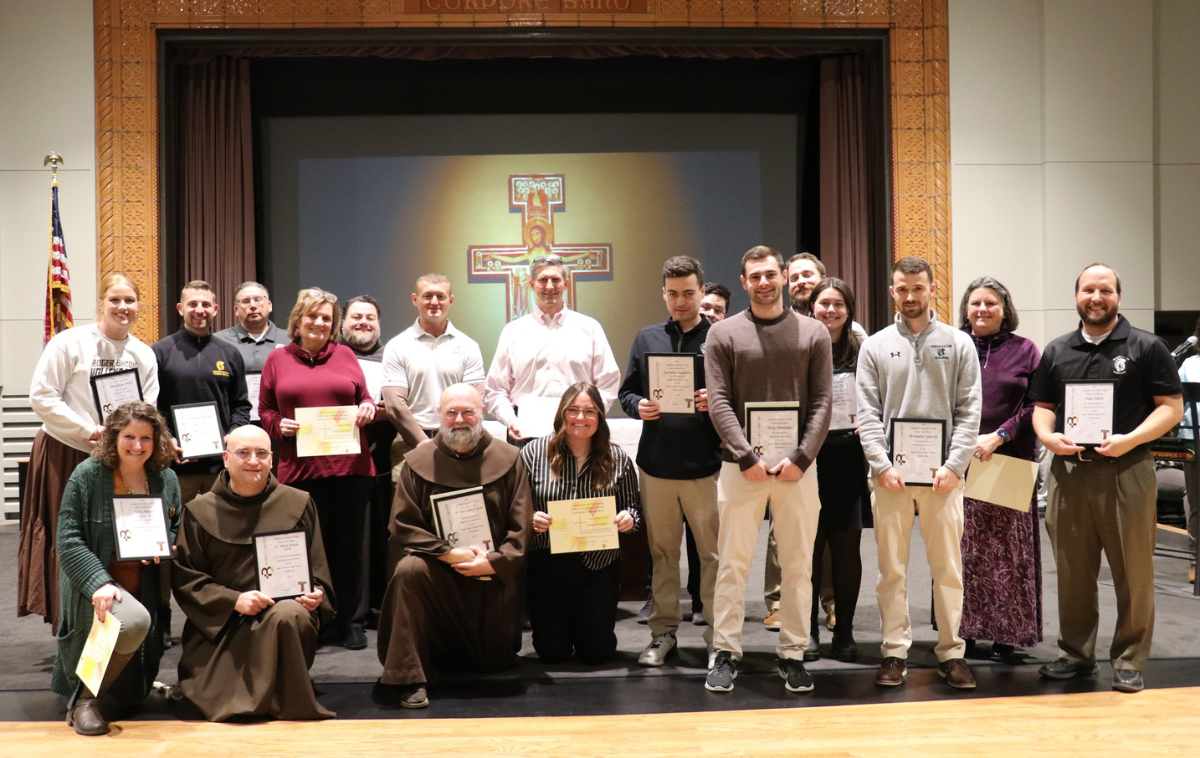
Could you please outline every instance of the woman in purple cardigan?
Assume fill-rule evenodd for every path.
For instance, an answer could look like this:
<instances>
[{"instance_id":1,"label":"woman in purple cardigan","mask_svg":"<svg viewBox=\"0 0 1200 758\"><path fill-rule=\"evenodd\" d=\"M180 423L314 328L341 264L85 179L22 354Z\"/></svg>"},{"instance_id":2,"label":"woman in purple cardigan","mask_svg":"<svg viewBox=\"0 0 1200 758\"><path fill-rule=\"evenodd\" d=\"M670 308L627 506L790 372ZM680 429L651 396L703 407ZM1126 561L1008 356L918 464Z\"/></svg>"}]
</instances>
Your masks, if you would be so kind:
<instances>
[{"instance_id":1,"label":"woman in purple cardigan","mask_svg":"<svg viewBox=\"0 0 1200 758\"><path fill-rule=\"evenodd\" d=\"M1038 512L1031 495L1031 509L1026 513L968 498L964 498L964 529L962 541L964 603L960 634L972 649L976 640L992 640L991 658L1003 662L1011 660L1015 647L1032 647L1042 640L1041 566ZM982 381L982 413L975 458L986 461L995 453L1031 461L1035 458L1035 436L1032 429L1033 402L1027 397L1028 384L1041 356L1033 341L1014 334L1019 319L1008 290L993 277L979 277L968 286L960 305L960 328L972 335L978 351Z\"/></svg>"},{"instance_id":2,"label":"woman in purple cardigan","mask_svg":"<svg viewBox=\"0 0 1200 758\"><path fill-rule=\"evenodd\" d=\"M320 529L329 561L336 613L333 628L322 635L339 641L348 649L364 649L367 644L364 628L363 585L363 548L367 509L375 470L362 428L374 418L375 403L367 391L366 381L352 349L331 339L338 333L341 312L335 295L316 288L301 291L289 318L287 332L293 343L269 354L260 379L259 413L263 427L279 446L278 481L308 492L316 505ZM298 456L296 408L354 406L360 449L359 453Z\"/></svg>"}]
</instances>

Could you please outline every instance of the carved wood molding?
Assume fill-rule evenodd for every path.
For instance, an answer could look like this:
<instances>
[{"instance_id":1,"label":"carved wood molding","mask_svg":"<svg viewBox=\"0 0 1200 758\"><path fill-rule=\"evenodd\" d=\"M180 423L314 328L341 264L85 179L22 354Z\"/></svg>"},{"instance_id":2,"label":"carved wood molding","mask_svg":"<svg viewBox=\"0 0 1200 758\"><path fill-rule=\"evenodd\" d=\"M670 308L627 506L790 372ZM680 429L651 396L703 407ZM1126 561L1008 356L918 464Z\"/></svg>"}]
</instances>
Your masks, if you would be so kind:
<instances>
[{"instance_id":1,"label":"carved wood molding","mask_svg":"<svg viewBox=\"0 0 1200 758\"><path fill-rule=\"evenodd\" d=\"M159 248L157 52L156 29L249 28L642 27L887 28L889 32L893 242L895 256L921 255L931 262L940 294L934 301L940 317L948 320L951 314L948 59L947 0L94 0L96 94L98 275L122 271L138 281L144 297L135 332L146 342L158 339L162 287Z\"/></svg>"}]
</instances>

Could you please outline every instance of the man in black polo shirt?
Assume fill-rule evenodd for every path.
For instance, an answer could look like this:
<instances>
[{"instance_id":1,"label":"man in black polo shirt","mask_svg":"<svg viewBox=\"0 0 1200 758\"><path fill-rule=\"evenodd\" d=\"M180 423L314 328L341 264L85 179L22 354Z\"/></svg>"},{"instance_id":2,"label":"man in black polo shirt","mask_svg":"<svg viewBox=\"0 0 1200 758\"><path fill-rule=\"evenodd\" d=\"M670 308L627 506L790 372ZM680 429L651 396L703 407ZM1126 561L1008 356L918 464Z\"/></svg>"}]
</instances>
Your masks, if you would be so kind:
<instances>
[{"instance_id":1,"label":"man in black polo shirt","mask_svg":"<svg viewBox=\"0 0 1200 758\"><path fill-rule=\"evenodd\" d=\"M1152 334L1132 327L1118 312L1121 296L1120 278L1109 265L1094 264L1085 268L1076 281L1076 304L1082 327L1048 344L1028 391L1036 404L1032 425L1045 447L1054 454L1048 485L1046 524L1055 552L1058 576L1061 657L1038 670L1043 677L1063 679L1096 673L1095 646L1098 624L1097 580L1102 550L1111 568L1118 605L1118 621L1110 652L1114 673L1113 690L1136 693L1144 687L1142 674L1151 646L1154 618L1153 554L1156 540L1156 478L1148 445L1178 423L1182 415L1182 388L1166 345ZM1055 412L1065 401L1064 383L1091 380L1115 382L1112 429L1098 446L1086 447L1075 443L1064 429L1064 413Z\"/></svg>"},{"instance_id":2,"label":"man in black polo shirt","mask_svg":"<svg viewBox=\"0 0 1200 758\"><path fill-rule=\"evenodd\" d=\"M704 273L698 261L685 255L668 258L663 269L663 295L670 317L666 322L643 328L635 338L619 399L627 415L644 420L637 457L643 513L646 521L652 564L651 642L639 658L640 665L661 667L676 648L676 633L681 621L680 598L680 546L684 531L684 518L692 529L699 557L701 579L699 593L707 623L704 633L705 643L712 644L712 601L717 569L717 545L718 527L716 478L721 468L720 440L708 416L707 391L704 387L702 358L710 322L700 314ZM694 394L695 412L687 415L664 414L650 395L647 353L671 353L696 356L692 361L699 387Z\"/></svg>"}]
</instances>

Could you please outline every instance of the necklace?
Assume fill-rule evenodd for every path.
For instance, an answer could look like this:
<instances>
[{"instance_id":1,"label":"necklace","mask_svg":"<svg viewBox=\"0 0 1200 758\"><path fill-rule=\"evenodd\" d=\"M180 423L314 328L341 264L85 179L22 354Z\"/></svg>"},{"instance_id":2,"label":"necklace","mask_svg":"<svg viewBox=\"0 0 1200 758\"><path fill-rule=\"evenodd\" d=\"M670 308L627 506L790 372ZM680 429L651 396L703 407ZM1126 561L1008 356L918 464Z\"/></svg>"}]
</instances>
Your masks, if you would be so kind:
<instances>
[{"instance_id":1,"label":"necklace","mask_svg":"<svg viewBox=\"0 0 1200 758\"><path fill-rule=\"evenodd\" d=\"M126 489L132 494L148 494L148 479L143 479L143 486L147 491L143 493L136 492L128 483L120 470L118 469L117 473Z\"/></svg>"}]
</instances>

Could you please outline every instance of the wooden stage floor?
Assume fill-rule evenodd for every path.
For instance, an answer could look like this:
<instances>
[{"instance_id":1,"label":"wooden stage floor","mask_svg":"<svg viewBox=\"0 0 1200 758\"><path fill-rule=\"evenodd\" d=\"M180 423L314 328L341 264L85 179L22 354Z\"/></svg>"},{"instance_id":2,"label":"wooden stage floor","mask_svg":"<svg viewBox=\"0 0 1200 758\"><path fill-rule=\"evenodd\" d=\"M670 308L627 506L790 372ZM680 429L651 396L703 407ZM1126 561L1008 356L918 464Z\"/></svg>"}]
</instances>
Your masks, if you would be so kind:
<instances>
[{"instance_id":1,"label":"wooden stage floor","mask_svg":"<svg viewBox=\"0 0 1200 758\"><path fill-rule=\"evenodd\" d=\"M1195 755L1200 743L1200 687L1152 689L1135 695L1107 692L847 706L697 713L542 718L342 720L313 723L282 722L242 725L171 721L132 721L120 723L109 736L79 738L62 722L0 723L6 757L72 755L105 756L286 756L290 758L313 756L478 756L492 754L523 756L741 756L1102 756Z\"/></svg>"}]
</instances>

